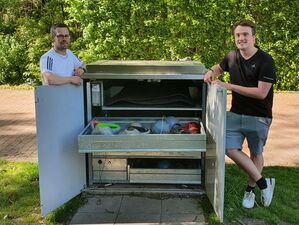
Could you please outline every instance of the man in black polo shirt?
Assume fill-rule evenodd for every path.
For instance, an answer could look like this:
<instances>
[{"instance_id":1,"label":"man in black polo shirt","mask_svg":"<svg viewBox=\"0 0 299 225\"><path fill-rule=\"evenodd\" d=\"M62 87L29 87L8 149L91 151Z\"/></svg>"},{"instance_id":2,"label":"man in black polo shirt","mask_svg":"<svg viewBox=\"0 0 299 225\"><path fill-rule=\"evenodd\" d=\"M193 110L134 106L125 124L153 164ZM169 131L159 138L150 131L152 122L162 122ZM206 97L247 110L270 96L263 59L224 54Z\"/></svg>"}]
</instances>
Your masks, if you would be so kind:
<instances>
[{"instance_id":1,"label":"man in black polo shirt","mask_svg":"<svg viewBox=\"0 0 299 225\"><path fill-rule=\"evenodd\" d=\"M261 174L264 165L263 148L266 142L270 125L272 121L273 89L273 85L276 81L274 61L270 55L260 49L256 46L255 25L252 21L243 20L234 25L233 32L237 49L229 53L219 64L215 65L205 74L204 81L208 83L213 83L232 91L232 105L231 110L227 114L226 147L226 154L248 174L249 178L242 203L243 208L253 208L255 201L254 187L257 185L261 191L261 199L262 203L265 207L269 206L272 200L275 184L275 178L264 178ZM225 71L230 73L230 83L225 83L215 79ZM242 147L245 137L247 141L250 150L250 157L242 151Z\"/></svg>"}]
</instances>

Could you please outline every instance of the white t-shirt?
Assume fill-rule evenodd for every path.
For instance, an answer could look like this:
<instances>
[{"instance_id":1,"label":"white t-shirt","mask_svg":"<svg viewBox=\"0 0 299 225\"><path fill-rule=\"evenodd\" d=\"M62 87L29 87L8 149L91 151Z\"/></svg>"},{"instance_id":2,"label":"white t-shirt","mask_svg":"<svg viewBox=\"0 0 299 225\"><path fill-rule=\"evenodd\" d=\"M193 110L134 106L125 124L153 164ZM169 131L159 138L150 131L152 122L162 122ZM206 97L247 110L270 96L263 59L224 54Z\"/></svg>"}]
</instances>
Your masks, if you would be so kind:
<instances>
[{"instance_id":1,"label":"white t-shirt","mask_svg":"<svg viewBox=\"0 0 299 225\"><path fill-rule=\"evenodd\" d=\"M52 48L40 58L40 67L41 73L48 72L50 72L62 77L71 77L73 74L75 69L79 68L83 63L71 50L67 49L66 54L67 55L62 55L58 53Z\"/></svg>"}]
</instances>

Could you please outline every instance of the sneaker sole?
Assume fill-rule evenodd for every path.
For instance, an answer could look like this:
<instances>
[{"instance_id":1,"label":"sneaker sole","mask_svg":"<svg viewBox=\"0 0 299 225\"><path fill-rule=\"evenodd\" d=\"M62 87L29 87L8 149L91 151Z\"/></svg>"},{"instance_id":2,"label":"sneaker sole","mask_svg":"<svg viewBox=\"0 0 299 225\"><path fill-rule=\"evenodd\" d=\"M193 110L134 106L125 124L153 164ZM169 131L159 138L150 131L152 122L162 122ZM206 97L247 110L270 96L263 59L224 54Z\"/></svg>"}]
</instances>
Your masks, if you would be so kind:
<instances>
[{"instance_id":1,"label":"sneaker sole","mask_svg":"<svg viewBox=\"0 0 299 225\"><path fill-rule=\"evenodd\" d=\"M242 207L246 209L250 209L254 208L254 204L252 207L246 207L246 206L242 204Z\"/></svg>"}]
</instances>

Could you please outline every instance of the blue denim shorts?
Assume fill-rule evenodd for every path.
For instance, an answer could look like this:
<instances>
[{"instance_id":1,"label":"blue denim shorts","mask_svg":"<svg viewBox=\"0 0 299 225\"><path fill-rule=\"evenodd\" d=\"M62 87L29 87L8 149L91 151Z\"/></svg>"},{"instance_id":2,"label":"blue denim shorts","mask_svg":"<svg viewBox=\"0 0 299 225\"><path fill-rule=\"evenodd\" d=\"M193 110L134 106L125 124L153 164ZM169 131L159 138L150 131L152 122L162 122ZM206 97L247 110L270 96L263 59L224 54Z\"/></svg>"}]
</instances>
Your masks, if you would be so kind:
<instances>
[{"instance_id":1,"label":"blue denim shorts","mask_svg":"<svg viewBox=\"0 0 299 225\"><path fill-rule=\"evenodd\" d=\"M263 153L263 148L266 143L267 138L269 129L272 122L272 118L261 117L236 114L231 112L227 112L227 117L226 140L226 149L237 149L242 150L243 143L246 137L248 144L248 146L251 152L256 155Z\"/></svg>"}]
</instances>

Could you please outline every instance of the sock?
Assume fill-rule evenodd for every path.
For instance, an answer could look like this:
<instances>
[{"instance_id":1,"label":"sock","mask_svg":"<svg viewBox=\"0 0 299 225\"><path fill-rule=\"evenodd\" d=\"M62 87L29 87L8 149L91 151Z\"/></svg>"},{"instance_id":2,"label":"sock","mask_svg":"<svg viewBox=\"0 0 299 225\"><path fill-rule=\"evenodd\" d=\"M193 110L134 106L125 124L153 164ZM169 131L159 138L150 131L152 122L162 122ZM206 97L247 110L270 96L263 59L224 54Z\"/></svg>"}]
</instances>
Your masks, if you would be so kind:
<instances>
[{"instance_id":1,"label":"sock","mask_svg":"<svg viewBox=\"0 0 299 225\"><path fill-rule=\"evenodd\" d=\"M248 184L245 191L248 192L252 192L250 191L254 192L255 187L253 187L249 185Z\"/></svg>"},{"instance_id":2,"label":"sock","mask_svg":"<svg viewBox=\"0 0 299 225\"><path fill-rule=\"evenodd\" d=\"M267 183L265 178L263 177L262 177L257 181L256 182L257 186L262 190L267 188Z\"/></svg>"}]
</instances>

